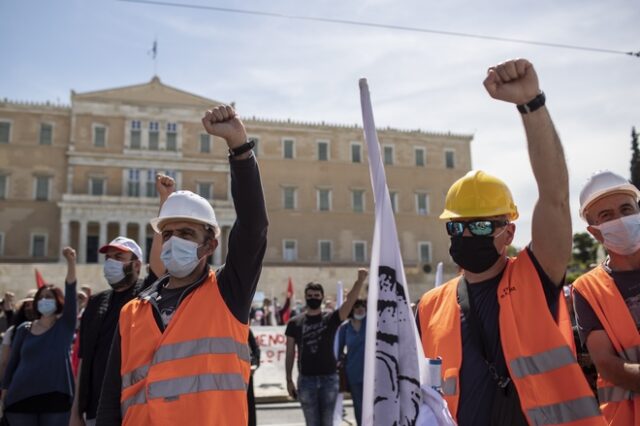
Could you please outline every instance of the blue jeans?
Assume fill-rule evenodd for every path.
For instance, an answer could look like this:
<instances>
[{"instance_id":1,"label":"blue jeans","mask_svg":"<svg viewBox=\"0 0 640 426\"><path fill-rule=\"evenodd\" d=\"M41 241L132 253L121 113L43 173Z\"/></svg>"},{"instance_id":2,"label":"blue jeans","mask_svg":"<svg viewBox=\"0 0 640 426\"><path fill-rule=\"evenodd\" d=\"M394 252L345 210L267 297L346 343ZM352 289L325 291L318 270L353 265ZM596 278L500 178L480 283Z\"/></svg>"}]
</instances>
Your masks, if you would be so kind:
<instances>
[{"instance_id":1,"label":"blue jeans","mask_svg":"<svg viewBox=\"0 0 640 426\"><path fill-rule=\"evenodd\" d=\"M312 376L306 376L300 375L298 378L298 398L302 407L303 412L307 426L333 426L333 415L338 393L339 383L337 374L330 375Z\"/></svg>"},{"instance_id":2,"label":"blue jeans","mask_svg":"<svg viewBox=\"0 0 640 426\"><path fill-rule=\"evenodd\" d=\"M8 412L5 414L10 425L23 426L68 426L69 423L70 411L65 412L55 412L33 413Z\"/></svg>"},{"instance_id":3,"label":"blue jeans","mask_svg":"<svg viewBox=\"0 0 640 426\"><path fill-rule=\"evenodd\" d=\"M361 383L349 384L349 389L352 399L354 410L355 415L358 426L362 425L362 411L363 389L363 382L359 382Z\"/></svg>"}]
</instances>

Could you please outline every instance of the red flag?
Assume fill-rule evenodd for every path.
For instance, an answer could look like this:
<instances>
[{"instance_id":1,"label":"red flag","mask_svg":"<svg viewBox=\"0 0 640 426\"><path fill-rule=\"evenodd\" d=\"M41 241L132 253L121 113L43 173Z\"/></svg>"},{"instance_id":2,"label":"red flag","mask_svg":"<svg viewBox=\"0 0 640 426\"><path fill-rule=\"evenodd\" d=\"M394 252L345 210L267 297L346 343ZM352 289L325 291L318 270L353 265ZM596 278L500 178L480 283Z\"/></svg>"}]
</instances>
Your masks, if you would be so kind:
<instances>
[{"instance_id":1,"label":"red flag","mask_svg":"<svg viewBox=\"0 0 640 426\"><path fill-rule=\"evenodd\" d=\"M37 287L38 289L46 285L46 283L41 274L36 268L35 270L35 276Z\"/></svg>"},{"instance_id":2,"label":"red flag","mask_svg":"<svg viewBox=\"0 0 640 426\"><path fill-rule=\"evenodd\" d=\"M281 312L282 323L286 323L289 321L291 313L291 305L293 294L293 285L292 280L289 276L287 291L287 297L283 308Z\"/></svg>"}]
</instances>

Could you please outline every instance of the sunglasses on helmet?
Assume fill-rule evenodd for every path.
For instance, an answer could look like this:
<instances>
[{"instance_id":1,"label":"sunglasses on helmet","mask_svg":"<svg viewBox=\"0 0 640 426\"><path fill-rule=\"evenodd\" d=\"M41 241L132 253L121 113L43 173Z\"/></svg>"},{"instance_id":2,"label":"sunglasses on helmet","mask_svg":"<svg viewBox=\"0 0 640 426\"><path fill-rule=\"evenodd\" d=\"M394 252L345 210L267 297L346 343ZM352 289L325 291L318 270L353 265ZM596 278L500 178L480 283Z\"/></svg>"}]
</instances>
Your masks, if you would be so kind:
<instances>
[{"instance_id":1,"label":"sunglasses on helmet","mask_svg":"<svg viewBox=\"0 0 640 426\"><path fill-rule=\"evenodd\" d=\"M470 232L474 236L488 236L492 234L496 228L498 228L507 225L509 222L505 220L473 220L469 221L450 221L446 223L447 233L451 236L462 236L466 227Z\"/></svg>"}]
</instances>

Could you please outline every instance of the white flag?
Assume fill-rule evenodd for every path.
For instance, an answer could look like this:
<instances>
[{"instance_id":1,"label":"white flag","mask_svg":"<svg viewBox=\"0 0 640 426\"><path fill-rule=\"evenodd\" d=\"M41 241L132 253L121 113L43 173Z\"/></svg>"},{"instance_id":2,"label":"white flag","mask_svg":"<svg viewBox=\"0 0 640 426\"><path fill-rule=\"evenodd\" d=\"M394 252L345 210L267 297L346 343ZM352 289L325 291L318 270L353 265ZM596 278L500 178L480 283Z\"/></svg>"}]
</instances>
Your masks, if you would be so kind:
<instances>
[{"instance_id":1,"label":"white flag","mask_svg":"<svg viewBox=\"0 0 640 426\"><path fill-rule=\"evenodd\" d=\"M455 424L452 419L448 424L446 405L440 395L432 391L428 397L423 397L422 383L426 383L426 373L423 352L410 306L409 294L398 241L396 226L385 175L373 115L368 87L366 79L360 79L360 92L364 131L368 154L375 206L375 222L369 276L365 353L363 408L363 426L401 426Z\"/></svg>"},{"instance_id":2,"label":"white flag","mask_svg":"<svg viewBox=\"0 0 640 426\"><path fill-rule=\"evenodd\" d=\"M437 264L435 278L434 287L438 287L444 283L443 268L443 262L440 262Z\"/></svg>"}]
</instances>

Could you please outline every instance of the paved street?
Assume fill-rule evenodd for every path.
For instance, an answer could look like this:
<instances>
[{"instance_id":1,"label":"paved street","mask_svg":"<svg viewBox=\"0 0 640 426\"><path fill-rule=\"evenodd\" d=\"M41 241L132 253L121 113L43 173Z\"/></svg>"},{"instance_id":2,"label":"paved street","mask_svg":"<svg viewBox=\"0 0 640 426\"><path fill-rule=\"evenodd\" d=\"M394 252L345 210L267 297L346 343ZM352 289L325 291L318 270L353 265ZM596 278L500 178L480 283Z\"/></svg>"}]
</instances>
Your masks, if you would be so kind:
<instances>
[{"instance_id":1,"label":"paved street","mask_svg":"<svg viewBox=\"0 0 640 426\"><path fill-rule=\"evenodd\" d=\"M275 404L258 404L257 409L257 424L261 426L271 425L290 426L305 426L304 419L299 403L279 403ZM351 400L345 402L346 417L343 417L343 421L342 426L356 426Z\"/></svg>"}]
</instances>

